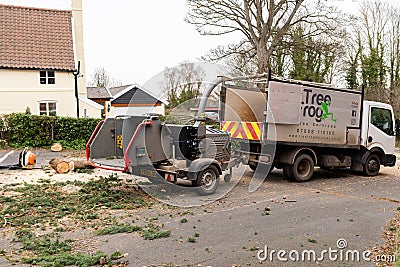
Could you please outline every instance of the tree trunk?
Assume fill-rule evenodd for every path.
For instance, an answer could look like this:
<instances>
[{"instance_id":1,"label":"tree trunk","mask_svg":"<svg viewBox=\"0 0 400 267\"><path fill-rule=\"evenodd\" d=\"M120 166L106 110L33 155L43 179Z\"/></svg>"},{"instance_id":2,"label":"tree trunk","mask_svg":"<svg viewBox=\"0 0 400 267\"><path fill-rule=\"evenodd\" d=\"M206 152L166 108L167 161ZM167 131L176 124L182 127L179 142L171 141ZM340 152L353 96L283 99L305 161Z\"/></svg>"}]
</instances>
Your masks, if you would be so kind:
<instances>
[{"instance_id":1,"label":"tree trunk","mask_svg":"<svg viewBox=\"0 0 400 267\"><path fill-rule=\"evenodd\" d=\"M69 170L69 166L68 162L65 161L61 159L57 159L55 158L51 160L50 160L49 164L56 172L60 174L67 173Z\"/></svg>"},{"instance_id":2,"label":"tree trunk","mask_svg":"<svg viewBox=\"0 0 400 267\"><path fill-rule=\"evenodd\" d=\"M74 168L75 170L80 169L93 169L94 167L92 165L88 164L86 160L73 160L75 161L70 161L74 163Z\"/></svg>"},{"instance_id":3,"label":"tree trunk","mask_svg":"<svg viewBox=\"0 0 400 267\"><path fill-rule=\"evenodd\" d=\"M77 160L65 161L64 159L56 158L52 158L54 159L50 160L49 164L56 172L61 174L65 173L79 169L93 169L93 166L89 164L84 160Z\"/></svg>"},{"instance_id":4,"label":"tree trunk","mask_svg":"<svg viewBox=\"0 0 400 267\"><path fill-rule=\"evenodd\" d=\"M266 43L262 41L260 41L258 45L256 50L257 52L257 60L258 74L268 73L268 63L269 59Z\"/></svg>"}]
</instances>

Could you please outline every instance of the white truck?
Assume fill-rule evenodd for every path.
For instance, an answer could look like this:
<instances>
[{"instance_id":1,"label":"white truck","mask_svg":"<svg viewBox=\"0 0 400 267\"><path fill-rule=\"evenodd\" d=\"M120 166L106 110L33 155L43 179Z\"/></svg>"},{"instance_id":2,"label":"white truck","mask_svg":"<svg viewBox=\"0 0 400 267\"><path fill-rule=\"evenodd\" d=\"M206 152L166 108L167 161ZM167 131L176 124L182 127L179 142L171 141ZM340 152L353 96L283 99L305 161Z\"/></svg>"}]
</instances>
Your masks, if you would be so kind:
<instances>
[{"instance_id":1,"label":"white truck","mask_svg":"<svg viewBox=\"0 0 400 267\"><path fill-rule=\"evenodd\" d=\"M231 79L221 78L215 81L205 93L197 115L200 117L205 101L213 89L218 83L222 83L220 98L220 110L221 130L229 133L235 149L244 164L248 164L255 171L260 164L264 168L258 168L259 172L271 171L273 167L282 168L286 178L300 182L305 182L312 178L315 166L328 169L345 168L363 172L369 176L374 176L379 173L381 165L388 166L395 166L396 158L394 154L395 145L394 118L392 107L388 104L369 101L364 101L364 91L350 90L336 88L329 84L322 84L278 78L273 78L270 74L252 77Z\"/></svg>"}]
</instances>

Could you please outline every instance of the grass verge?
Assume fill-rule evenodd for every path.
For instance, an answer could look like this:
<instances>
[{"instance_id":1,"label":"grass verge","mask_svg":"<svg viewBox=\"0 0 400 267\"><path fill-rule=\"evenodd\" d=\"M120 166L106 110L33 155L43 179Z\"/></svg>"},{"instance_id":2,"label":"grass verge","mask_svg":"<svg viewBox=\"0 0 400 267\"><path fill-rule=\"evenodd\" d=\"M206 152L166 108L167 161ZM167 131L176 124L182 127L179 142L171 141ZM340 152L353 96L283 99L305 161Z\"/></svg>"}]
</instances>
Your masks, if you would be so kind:
<instances>
[{"instance_id":1,"label":"grass verge","mask_svg":"<svg viewBox=\"0 0 400 267\"><path fill-rule=\"evenodd\" d=\"M151 206L152 202L146 201L144 197L144 193L140 191L127 192L123 190L122 183L117 176L112 175L106 178L102 177L98 180L92 181L86 183L80 182L32 184L25 184L22 186L6 186L4 190L14 193L13 197L0 195L0 222L3 221L3 227L8 226L29 226L48 223L53 226L57 220L62 218L67 215L76 219L84 221L98 219L97 211L105 208L114 209L134 209ZM66 193L63 187L72 185L80 189L72 193Z\"/></svg>"},{"instance_id":2,"label":"grass verge","mask_svg":"<svg viewBox=\"0 0 400 267\"><path fill-rule=\"evenodd\" d=\"M14 241L21 244L18 254L11 251L1 251L0 255L7 258L15 263L20 262L40 266L65 266L69 265L80 266L92 266L98 264L114 264L113 259L119 258L122 253L116 252L109 256L100 251L87 254L77 251L74 245L74 240L63 239L62 235L74 228L68 229L62 222L68 221L70 225L86 225L96 229L102 225L112 223L116 224L96 232L103 235L125 232L147 231L149 227L144 228L137 226L125 224L117 224L116 219L106 215L115 209L118 214L119 210L133 210L145 207L151 207L153 201L142 191L126 187L115 174L85 183L81 182L52 183L48 180L44 180L39 184L15 184L6 186L0 190L0 228L7 228L7 232L14 233ZM153 226L161 232L153 235L166 236L157 226Z\"/></svg>"}]
</instances>

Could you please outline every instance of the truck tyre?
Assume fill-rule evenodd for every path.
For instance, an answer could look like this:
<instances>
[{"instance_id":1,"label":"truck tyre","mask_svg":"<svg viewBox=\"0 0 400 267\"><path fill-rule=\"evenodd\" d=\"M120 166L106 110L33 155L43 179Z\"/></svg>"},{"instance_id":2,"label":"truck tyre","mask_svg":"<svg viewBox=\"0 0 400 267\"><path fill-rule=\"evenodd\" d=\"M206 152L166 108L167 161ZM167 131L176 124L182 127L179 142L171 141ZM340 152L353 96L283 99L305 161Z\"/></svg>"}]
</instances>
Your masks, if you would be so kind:
<instances>
[{"instance_id":1,"label":"truck tyre","mask_svg":"<svg viewBox=\"0 0 400 267\"><path fill-rule=\"evenodd\" d=\"M368 156L366 161L364 165L364 174L368 176L375 176L379 173L380 169L380 159L378 155L374 153L373 153Z\"/></svg>"},{"instance_id":2,"label":"truck tyre","mask_svg":"<svg viewBox=\"0 0 400 267\"><path fill-rule=\"evenodd\" d=\"M284 166L284 174L291 180L299 182L305 182L311 180L314 172L314 162L312 158L308 155L306 154L301 154L296 157L293 165L288 165Z\"/></svg>"},{"instance_id":3,"label":"truck tyre","mask_svg":"<svg viewBox=\"0 0 400 267\"><path fill-rule=\"evenodd\" d=\"M219 174L218 170L215 166L211 165L205 169L201 171L198 173L197 178L194 184L196 186L196 190L198 194L203 195L210 195L214 193L217 189L219 182Z\"/></svg>"}]
</instances>

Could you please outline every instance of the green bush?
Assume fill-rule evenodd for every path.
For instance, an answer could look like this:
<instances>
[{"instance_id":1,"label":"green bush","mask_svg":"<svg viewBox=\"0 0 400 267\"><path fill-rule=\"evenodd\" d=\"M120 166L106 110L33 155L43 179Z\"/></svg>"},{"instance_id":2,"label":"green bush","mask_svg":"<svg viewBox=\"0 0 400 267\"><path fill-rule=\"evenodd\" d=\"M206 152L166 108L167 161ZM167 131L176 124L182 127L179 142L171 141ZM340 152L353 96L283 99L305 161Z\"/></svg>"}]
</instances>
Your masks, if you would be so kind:
<instances>
[{"instance_id":1,"label":"green bush","mask_svg":"<svg viewBox=\"0 0 400 267\"><path fill-rule=\"evenodd\" d=\"M67 117L57 117L55 124L55 139L59 140L63 140L68 142L72 142L78 140L83 140L86 142L90 137L96 126L101 119L91 119L93 118L83 119L81 118L79 119Z\"/></svg>"},{"instance_id":2,"label":"green bush","mask_svg":"<svg viewBox=\"0 0 400 267\"><path fill-rule=\"evenodd\" d=\"M14 113L9 115L5 115L3 118L2 137L7 141L9 145L14 146L20 147L24 146L35 147L42 147L51 145L52 141L51 137L52 135L52 127L55 117L40 116L34 115L27 115L23 113Z\"/></svg>"},{"instance_id":3,"label":"green bush","mask_svg":"<svg viewBox=\"0 0 400 267\"><path fill-rule=\"evenodd\" d=\"M17 147L41 147L45 148L51 146L57 139L66 149L83 149L90 136L100 119L90 119L63 117L45 116L31 115L23 113L12 113L14 114L4 115L0 121L0 137L7 142L10 146Z\"/></svg>"}]
</instances>

